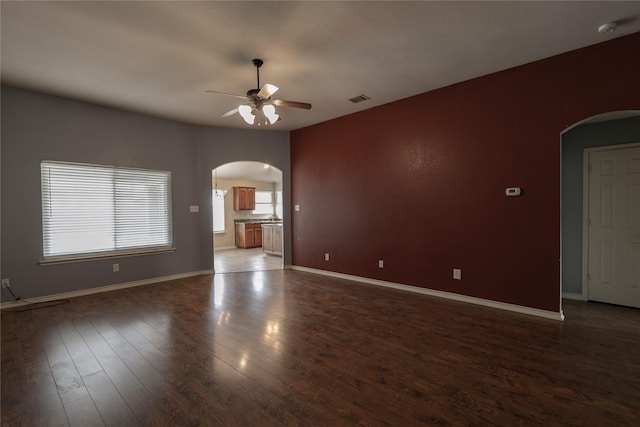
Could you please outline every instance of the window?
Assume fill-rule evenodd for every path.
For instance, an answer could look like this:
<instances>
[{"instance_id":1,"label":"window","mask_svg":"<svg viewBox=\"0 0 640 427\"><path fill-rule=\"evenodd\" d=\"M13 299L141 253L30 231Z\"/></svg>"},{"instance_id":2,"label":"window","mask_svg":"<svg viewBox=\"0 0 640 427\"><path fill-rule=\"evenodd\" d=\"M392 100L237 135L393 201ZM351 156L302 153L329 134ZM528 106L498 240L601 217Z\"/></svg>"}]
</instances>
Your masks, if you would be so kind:
<instances>
[{"instance_id":1,"label":"window","mask_svg":"<svg viewBox=\"0 0 640 427\"><path fill-rule=\"evenodd\" d=\"M213 232L225 232L225 205L224 203L226 190L217 189L212 191L213 213Z\"/></svg>"},{"instance_id":2,"label":"window","mask_svg":"<svg viewBox=\"0 0 640 427\"><path fill-rule=\"evenodd\" d=\"M118 168L107 166L52 162L41 162L43 233L43 252L45 260L53 258L69 259L142 252L153 250L170 249L172 244L171 191L171 172Z\"/></svg>"},{"instance_id":3,"label":"window","mask_svg":"<svg viewBox=\"0 0 640 427\"><path fill-rule=\"evenodd\" d=\"M255 191L255 209L252 214L266 214L273 215L274 211L273 206L273 193L270 191Z\"/></svg>"},{"instance_id":4,"label":"window","mask_svg":"<svg viewBox=\"0 0 640 427\"><path fill-rule=\"evenodd\" d=\"M278 218L283 218L283 197L282 191L276 191L276 214Z\"/></svg>"}]
</instances>

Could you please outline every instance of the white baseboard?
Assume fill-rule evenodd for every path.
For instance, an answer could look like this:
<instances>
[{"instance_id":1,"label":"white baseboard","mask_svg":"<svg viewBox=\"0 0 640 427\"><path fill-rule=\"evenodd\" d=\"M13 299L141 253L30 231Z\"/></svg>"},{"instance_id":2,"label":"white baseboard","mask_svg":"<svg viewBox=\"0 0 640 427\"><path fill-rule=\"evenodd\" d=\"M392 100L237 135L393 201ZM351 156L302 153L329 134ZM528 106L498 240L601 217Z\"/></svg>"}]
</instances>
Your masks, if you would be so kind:
<instances>
[{"instance_id":1,"label":"white baseboard","mask_svg":"<svg viewBox=\"0 0 640 427\"><path fill-rule=\"evenodd\" d=\"M38 303L70 298L128 288L174 280L195 276L213 274L212 270L197 271L172 275L115 284L80 290L37 297L17 301L5 302L0 305L0 310L28 303Z\"/></svg>"},{"instance_id":2,"label":"white baseboard","mask_svg":"<svg viewBox=\"0 0 640 427\"><path fill-rule=\"evenodd\" d=\"M226 247L222 247L214 248L214 253L219 251L223 251L228 250L235 249L238 247L234 246L224 246Z\"/></svg>"},{"instance_id":3,"label":"white baseboard","mask_svg":"<svg viewBox=\"0 0 640 427\"><path fill-rule=\"evenodd\" d=\"M554 312L506 303L447 292L390 282L323 270L291 265L284 265L283 269L300 271L353 281L373 285L396 289L463 302L546 318L556 320L564 320L563 312ZM213 274L213 270L202 270L184 273L110 285L26 299L26 300L6 302L0 304L0 310L28 303L37 303L70 298L157 283L202 275L208 275ZM563 298L583 300L582 294L563 293Z\"/></svg>"},{"instance_id":4,"label":"white baseboard","mask_svg":"<svg viewBox=\"0 0 640 427\"><path fill-rule=\"evenodd\" d=\"M528 307L507 303L452 293L385 281L323 270L304 267L293 265L290 269L332 277L401 290L468 303L499 309L556 320L564 320L564 314L561 312L555 312Z\"/></svg>"},{"instance_id":5,"label":"white baseboard","mask_svg":"<svg viewBox=\"0 0 640 427\"><path fill-rule=\"evenodd\" d=\"M565 292L562 293L562 298L565 299L575 300L582 301L586 301L587 299L581 294Z\"/></svg>"}]
</instances>

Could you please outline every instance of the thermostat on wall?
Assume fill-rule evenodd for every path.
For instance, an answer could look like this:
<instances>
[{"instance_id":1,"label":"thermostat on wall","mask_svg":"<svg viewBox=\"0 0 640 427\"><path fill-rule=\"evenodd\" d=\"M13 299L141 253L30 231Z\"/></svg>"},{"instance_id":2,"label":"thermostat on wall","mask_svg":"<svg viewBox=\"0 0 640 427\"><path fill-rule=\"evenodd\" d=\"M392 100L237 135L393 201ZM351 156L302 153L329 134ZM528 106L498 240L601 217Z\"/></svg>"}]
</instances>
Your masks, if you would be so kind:
<instances>
[{"instance_id":1,"label":"thermostat on wall","mask_svg":"<svg viewBox=\"0 0 640 427\"><path fill-rule=\"evenodd\" d=\"M521 188L517 187L508 187L510 188L506 188L505 192L506 196L520 196L521 194Z\"/></svg>"}]
</instances>

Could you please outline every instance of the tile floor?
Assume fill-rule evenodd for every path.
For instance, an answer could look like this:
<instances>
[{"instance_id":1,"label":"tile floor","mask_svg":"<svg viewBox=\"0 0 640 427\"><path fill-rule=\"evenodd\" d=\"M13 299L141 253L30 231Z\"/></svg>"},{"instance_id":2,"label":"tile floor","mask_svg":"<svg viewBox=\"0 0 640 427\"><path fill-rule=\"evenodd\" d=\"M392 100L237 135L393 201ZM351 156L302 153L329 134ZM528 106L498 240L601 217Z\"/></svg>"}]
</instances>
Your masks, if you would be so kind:
<instances>
[{"instance_id":1,"label":"tile floor","mask_svg":"<svg viewBox=\"0 0 640 427\"><path fill-rule=\"evenodd\" d=\"M221 273L240 272L253 271L276 270L282 269L283 258L276 256L263 254L262 248L254 248L250 249L233 249L214 251L214 269L215 273Z\"/></svg>"}]
</instances>

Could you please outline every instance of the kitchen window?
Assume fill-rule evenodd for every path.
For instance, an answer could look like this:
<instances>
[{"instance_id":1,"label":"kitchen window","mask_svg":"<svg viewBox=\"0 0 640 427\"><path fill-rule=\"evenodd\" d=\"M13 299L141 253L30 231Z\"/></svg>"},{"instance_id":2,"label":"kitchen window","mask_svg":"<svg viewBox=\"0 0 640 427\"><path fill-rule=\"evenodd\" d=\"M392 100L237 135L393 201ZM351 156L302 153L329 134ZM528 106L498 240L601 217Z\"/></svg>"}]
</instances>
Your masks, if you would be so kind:
<instances>
[{"instance_id":1,"label":"kitchen window","mask_svg":"<svg viewBox=\"0 0 640 427\"><path fill-rule=\"evenodd\" d=\"M283 196L282 191L276 191L276 216L279 218L283 218Z\"/></svg>"},{"instance_id":2,"label":"kitchen window","mask_svg":"<svg viewBox=\"0 0 640 427\"><path fill-rule=\"evenodd\" d=\"M44 161L41 165L41 175L44 263L57 261L141 253L156 251L172 250L171 172L121 168L108 166Z\"/></svg>"},{"instance_id":3,"label":"kitchen window","mask_svg":"<svg viewBox=\"0 0 640 427\"><path fill-rule=\"evenodd\" d=\"M253 214L261 214L272 215L274 214L273 201L273 192L269 191L255 191L255 210L253 210Z\"/></svg>"},{"instance_id":4,"label":"kitchen window","mask_svg":"<svg viewBox=\"0 0 640 427\"><path fill-rule=\"evenodd\" d=\"M212 191L213 209L213 229L214 233L221 233L225 231L225 196L226 190L216 189Z\"/></svg>"}]
</instances>

